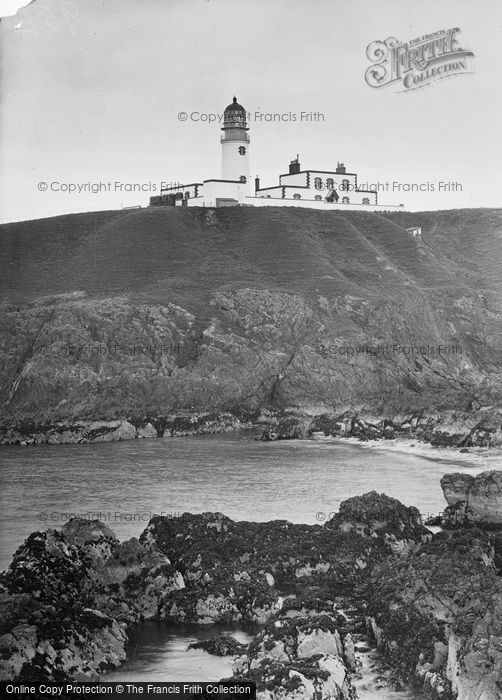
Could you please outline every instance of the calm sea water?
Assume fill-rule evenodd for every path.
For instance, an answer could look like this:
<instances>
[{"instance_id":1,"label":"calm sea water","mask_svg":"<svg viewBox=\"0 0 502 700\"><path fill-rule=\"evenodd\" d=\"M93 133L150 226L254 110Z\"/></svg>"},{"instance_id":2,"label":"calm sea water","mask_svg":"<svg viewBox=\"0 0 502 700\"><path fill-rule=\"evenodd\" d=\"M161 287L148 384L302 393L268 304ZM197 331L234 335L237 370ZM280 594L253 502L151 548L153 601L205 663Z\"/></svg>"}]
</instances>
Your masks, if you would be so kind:
<instances>
[{"instance_id":1,"label":"calm sea water","mask_svg":"<svg viewBox=\"0 0 502 700\"><path fill-rule=\"evenodd\" d=\"M391 450L326 439L266 443L255 441L253 432L99 444L0 448L1 472L0 522L1 544L0 568L6 568L15 550L31 531L61 526L73 515L98 518L114 530L120 539L139 536L154 512L174 517L184 512L220 511L236 520L264 521L278 519L308 523L322 523L348 497L374 490L396 497L406 504L417 506L423 514L440 512L445 506L439 482L444 473L455 471L473 473L502 466L492 461L431 451L427 456L411 452L401 452L394 442ZM112 678L121 680L212 681L230 675L230 663L199 650L187 652L186 647L200 632L173 629L163 625L149 624L135 632L130 644L128 661ZM371 683L358 690L361 698L381 698Z\"/></svg>"}]
</instances>

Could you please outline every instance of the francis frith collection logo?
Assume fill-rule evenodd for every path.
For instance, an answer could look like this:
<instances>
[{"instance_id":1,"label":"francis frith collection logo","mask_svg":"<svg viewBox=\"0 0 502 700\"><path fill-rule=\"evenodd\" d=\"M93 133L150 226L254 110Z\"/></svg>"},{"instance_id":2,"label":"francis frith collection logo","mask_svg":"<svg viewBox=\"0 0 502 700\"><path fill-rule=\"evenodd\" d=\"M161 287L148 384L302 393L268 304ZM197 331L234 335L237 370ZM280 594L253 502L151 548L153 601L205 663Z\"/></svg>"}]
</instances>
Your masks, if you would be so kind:
<instances>
[{"instance_id":1,"label":"francis frith collection logo","mask_svg":"<svg viewBox=\"0 0 502 700\"><path fill-rule=\"evenodd\" d=\"M450 28L423 35L405 43L394 37L389 37L383 41L374 41L367 46L366 54L372 65L365 71L365 80L370 87L378 88L393 84L403 92L407 92L428 86L440 79L474 72L474 54L460 42L460 28Z\"/></svg>"}]
</instances>

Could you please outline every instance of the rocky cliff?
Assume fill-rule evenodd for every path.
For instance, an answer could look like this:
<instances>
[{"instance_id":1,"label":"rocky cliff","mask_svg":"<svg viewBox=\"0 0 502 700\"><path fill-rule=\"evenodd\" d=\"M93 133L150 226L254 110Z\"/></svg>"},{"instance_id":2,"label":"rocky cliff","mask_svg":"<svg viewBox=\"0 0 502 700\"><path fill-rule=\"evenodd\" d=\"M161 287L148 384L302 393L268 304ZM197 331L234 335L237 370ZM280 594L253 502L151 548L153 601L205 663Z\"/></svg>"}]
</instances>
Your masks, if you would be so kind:
<instances>
[{"instance_id":1,"label":"rocky cliff","mask_svg":"<svg viewBox=\"0 0 502 700\"><path fill-rule=\"evenodd\" d=\"M501 211L491 210L379 214L236 208L219 210L156 208L143 210L75 215L0 226L2 315L1 320L0 420L3 426L28 436L38 433L68 434L77 422L126 421L141 429L152 423L158 435L164 432L154 421L172 416L230 412L237 420L246 420L265 408L338 416L351 409L367 419L387 417L402 425L423 413L453 411L446 424L435 432L438 444L462 445L469 434L487 429L490 436L499 429L502 376ZM412 223L422 226L422 240L413 238L404 228Z\"/></svg>"}]
</instances>

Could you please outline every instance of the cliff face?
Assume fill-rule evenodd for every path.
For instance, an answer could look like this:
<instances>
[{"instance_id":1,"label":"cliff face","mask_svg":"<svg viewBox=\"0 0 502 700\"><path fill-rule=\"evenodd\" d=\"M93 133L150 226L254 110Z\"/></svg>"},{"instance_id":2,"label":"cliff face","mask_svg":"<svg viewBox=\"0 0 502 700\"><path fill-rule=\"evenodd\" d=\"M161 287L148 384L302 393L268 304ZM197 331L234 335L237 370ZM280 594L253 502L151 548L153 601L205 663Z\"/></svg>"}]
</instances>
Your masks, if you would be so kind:
<instances>
[{"instance_id":1,"label":"cliff face","mask_svg":"<svg viewBox=\"0 0 502 700\"><path fill-rule=\"evenodd\" d=\"M222 209L217 211L160 209L75 215L0 227L2 312L1 419L3 424L158 416L181 411L254 412L262 408L297 408L312 412L361 410L373 415L399 415L423 409L459 409L471 415L470 430L489 415L502 396L502 321L500 211L470 210L408 214L331 213L283 209L279 210ZM422 226L423 240L413 239L404 228L415 223ZM446 437L464 434L465 414L456 432L454 415Z\"/></svg>"}]
</instances>

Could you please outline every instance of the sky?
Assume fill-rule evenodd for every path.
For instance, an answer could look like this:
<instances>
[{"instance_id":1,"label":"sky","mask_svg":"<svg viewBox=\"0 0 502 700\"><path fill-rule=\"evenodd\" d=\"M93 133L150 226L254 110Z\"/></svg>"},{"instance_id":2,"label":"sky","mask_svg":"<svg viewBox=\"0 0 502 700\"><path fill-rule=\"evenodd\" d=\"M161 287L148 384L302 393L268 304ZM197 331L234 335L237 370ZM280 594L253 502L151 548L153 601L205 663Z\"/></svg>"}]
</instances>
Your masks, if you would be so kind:
<instances>
[{"instance_id":1,"label":"sky","mask_svg":"<svg viewBox=\"0 0 502 700\"><path fill-rule=\"evenodd\" d=\"M380 185L379 202L419 210L502 206L500 186L502 87L499 73L502 31L502 4L497 0L424 0L420 3L405 0L217 0L36 0L27 6L20 0L0 0L3 14L20 11L1 20L0 87L1 94L0 221L12 221L65 213L146 205L151 194L157 194L161 182L192 182L221 176L220 124L216 121L234 95L250 114L250 159L252 176L259 175L262 186L274 186L298 152L302 168L332 170L340 160L364 183ZM448 28L459 28L460 43L474 53L471 73L436 80L422 89L404 91L394 83L376 89L367 84L364 74L371 64L365 51L372 42L394 37L404 42Z\"/></svg>"}]
</instances>

